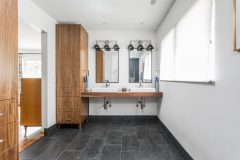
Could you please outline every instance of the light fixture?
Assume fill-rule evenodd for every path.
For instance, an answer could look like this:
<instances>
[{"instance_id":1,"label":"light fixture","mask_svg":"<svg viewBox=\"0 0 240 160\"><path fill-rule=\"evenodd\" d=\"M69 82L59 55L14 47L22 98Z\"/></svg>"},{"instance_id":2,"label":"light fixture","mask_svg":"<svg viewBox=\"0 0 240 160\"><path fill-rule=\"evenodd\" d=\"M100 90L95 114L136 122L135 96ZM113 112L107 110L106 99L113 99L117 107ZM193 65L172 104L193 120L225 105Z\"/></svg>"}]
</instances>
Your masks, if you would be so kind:
<instances>
[{"instance_id":1,"label":"light fixture","mask_svg":"<svg viewBox=\"0 0 240 160\"><path fill-rule=\"evenodd\" d=\"M151 43L150 41L150 43L146 49L148 51L150 51L154 49L153 45Z\"/></svg>"},{"instance_id":2,"label":"light fixture","mask_svg":"<svg viewBox=\"0 0 240 160\"><path fill-rule=\"evenodd\" d=\"M119 46L117 43L117 41L113 47L115 51L119 51L120 47Z\"/></svg>"},{"instance_id":3,"label":"light fixture","mask_svg":"<svg viewBox=\"0 0 240 160\"><path fill-rule=\"evenodd\" d=\"M107 51L111 51L111 49L108 43L109 43L109 41L105 41L104 49Z\"/></svg>"},{"instance_id":4,"label":"light fixture","mask_svg":"<svg viewBox=\"0 0 240 160\"><path fill-rule=\"evenodd\" d=\"M138 44L137 50L140 51L142 51L144 48L142 44L142 41L139 41Z\"/></svg>"},{"instance_id":5,"label":"light fixture","mask_svg":"<svg viewBox=\"0 0 240 160\"><path fill-rule=\"evenodd\" d=\"M97 42L94 46L94 49L98 51L102 49L100 47Z\"/></svg>"},{"instance_id":6,"label":"light fixture","mask_svg":"<svg viewBox=\"0 0 240 160\"><path fill-rule=\"evenodd\" d=\"M129 51L134 50L134 46L133 46L132 42L131 42L128 47L128 50L131 50Z\"/></svg>"}]
</instances>

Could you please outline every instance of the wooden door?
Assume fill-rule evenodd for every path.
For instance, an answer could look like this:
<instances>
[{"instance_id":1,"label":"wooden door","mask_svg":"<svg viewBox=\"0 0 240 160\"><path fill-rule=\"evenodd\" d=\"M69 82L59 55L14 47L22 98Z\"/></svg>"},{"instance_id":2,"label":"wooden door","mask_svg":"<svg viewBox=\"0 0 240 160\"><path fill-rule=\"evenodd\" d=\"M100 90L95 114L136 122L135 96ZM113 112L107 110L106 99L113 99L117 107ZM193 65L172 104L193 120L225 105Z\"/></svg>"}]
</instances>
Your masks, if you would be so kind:
<instances>
[{"instance_id":1,"label":"wooden door","mask_svg":"<svg viewBox=\"0 0 240 160\"><path fill-rule=\"evenodd\" d=\"M80 78L79 80L80 74L80 29L79 25L65 25L59 24L61 25L57 25L56 46L56 50L57 56L56 54L57 59L56 63L57 77L57 87L80 87Z\"/></svg>"},{"instance_id":2,"label":"wooden door","mask_svg":"<svg viewBox=\"0 0 240 160\"><path fill-rule=\"evenodd\" d=\"M17 0L1 0L0 3L0 100L3 100L17 98L17 85L18 73L17 75L18 69L17 65L18 63L18 30L18 15Z\"/></svg>"},{"instance_id":3,"label":"wooden door","mask_svg":"<svg viewBox=\"0 0 240 160\"><path fill-rule=\"evenodd\" d=\"M24 126L41 126L42 119L41 100L41 79L39 78L22 78L21 81L21 94L20 98L21 98L20 102L21 112L20 124Z\"/></svg>"},{"instance_id":4,"label":"wooden door","mask_svg":"<svg viewBox=\"0 0 240 160\"><path fill-rule=\"evenodd\" d=\"M18 88L17 84L18 80L18 0L0 0L0 160L18 160L18 124L17 120L18 116L17 104L18 92L17 93Z\"/></svg>"}]
</instances>

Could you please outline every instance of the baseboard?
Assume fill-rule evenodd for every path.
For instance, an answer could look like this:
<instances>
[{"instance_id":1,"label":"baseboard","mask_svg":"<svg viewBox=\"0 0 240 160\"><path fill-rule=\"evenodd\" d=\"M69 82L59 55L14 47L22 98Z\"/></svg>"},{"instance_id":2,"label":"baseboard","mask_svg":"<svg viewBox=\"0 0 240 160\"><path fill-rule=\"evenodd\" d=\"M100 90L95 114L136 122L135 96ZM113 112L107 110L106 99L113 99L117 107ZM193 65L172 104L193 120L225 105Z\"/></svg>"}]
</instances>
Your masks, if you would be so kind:
<instances>
[{"instance_id":1,"label":"baseboard","mask_svg":"<svg viewBox=\"0 0 240 160\"><path fill-rule=\"evenodd\" d=\"M57 124L54 124L54 125L48 128L44 128L44 136L47 136L55 134L57 131Z\"/></svg>"},{"instance_id":2,"label":"baseboard","mask_svg":"<svg viewBox=\"0 0 240 160\"><path fill-rule=\"evenodd\" d=\"M185 160L194 160L189 154L182 146L178 141L169 130L162 122L159 118L160 124L165 134L168 138L174 145L178 151L182 156Z\"/></svg>"}]
</instances>

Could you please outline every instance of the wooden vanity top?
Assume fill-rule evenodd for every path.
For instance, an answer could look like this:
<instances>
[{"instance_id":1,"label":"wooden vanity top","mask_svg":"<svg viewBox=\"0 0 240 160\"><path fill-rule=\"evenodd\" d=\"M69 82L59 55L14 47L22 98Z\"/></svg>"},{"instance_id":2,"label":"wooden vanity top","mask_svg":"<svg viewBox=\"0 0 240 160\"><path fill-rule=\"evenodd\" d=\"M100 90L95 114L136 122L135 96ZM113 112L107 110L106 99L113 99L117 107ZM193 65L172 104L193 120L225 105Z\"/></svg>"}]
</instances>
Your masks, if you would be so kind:
<instances>
[{"instance_id":1,"label":"wooden vanity top","mask_svg":"<svg viewBox=\"0 0 240 160\"><path fill-rule=\"evenodd\" d=\"M81 93L81 97L159 97L163 96L163 93L161 92L127 92L129 91L125 92L120 91L116 92L98 92L86 91Z\"/></svg>"}]
</instances>

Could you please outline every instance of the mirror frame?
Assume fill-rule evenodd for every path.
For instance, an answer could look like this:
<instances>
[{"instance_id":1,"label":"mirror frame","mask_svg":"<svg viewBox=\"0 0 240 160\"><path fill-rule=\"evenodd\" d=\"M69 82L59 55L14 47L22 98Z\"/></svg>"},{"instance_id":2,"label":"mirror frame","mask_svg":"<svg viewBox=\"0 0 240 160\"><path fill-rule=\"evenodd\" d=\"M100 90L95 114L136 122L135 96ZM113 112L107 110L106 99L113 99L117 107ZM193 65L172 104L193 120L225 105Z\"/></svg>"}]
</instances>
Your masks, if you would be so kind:
<instances>
[{"instance_id":1,"label":"mirror frame","mask_svg":"<svg viewBox=\"0 0 240 160\"><path fill-rule=\"evenodd\" d=\"M97 69L96 63L97 65L97 60L96 56L97 52L96 54L97 51L95 49L95 83L102 84L106 83L104 82L97 82L97 70L96 67ZM117 82L113 82L109 81L109 83L119 83L119 78L120 80L119 75L120 75L119 72L119 51L116 51L114 52L118 52L118 81ZM105 52L105 50L102 51Z\"/></svg>"},{"instance_id":2,"label":"mirror frame","mask_svg":"<svg viewBox=\"0 0 240 160\"><path fill-rule=\"evenodd\" d=\"M152 69L153 63L152 64L153 60L153 56L152 51L148 51L151 52L151 81L149 82L142 82L143 83L149 84L153 82L153 76L152 78L153 73L152 75L153 71L153 67ZM129 51L128 58L128 83L133 83L131 84L136 83L137 84L141 82L138 82L130 82L129 72L130 64L130 52L131 52L129 49L128 53ZM143 50L146 51L146 49Z\"/></svg>"},{"instance_id":3,"label":"mirror frame","mask_svg":"<svg viewBox=\"0 0 240 160\"><path fill-rule=\"evenodd\" d=\"M240 52L240 48L237 48L237 39L240 38L240 37L237 36L237 18L240 17L240 14L238 17L237 12L237 0L233 0L233 50L236 52Z\"/></svg>"}]
</instances>

